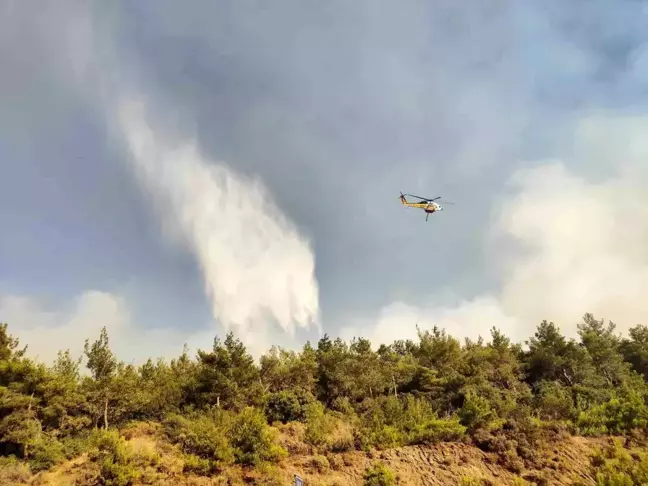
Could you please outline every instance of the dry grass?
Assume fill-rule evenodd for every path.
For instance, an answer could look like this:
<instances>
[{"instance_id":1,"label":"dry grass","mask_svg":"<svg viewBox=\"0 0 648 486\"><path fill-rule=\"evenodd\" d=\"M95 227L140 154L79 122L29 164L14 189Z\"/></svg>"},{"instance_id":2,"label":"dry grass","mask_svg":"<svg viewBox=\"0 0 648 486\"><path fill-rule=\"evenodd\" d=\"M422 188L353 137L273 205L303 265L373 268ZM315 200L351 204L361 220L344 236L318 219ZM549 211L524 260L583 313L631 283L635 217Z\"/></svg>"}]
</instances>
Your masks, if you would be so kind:
<instances>
[{"instance_id":1,"label":"dry grass","mask_svg":"<svg viewBox=\"0 0 648 486\"><path fill-rule=\"evenodd\" d=\"M217 477L202 477L183 474L183 457L179 449L160 438L155 425L145 423L132 425L123 433L147 472L138 484L216 486L252 484L270 486L291 484L295 474L299 474L309 486L346 486L362 484L362 478L366 469L381 460L396 474L397 484L459 485L464 484L521 485L524 477L531 484L538 480L547 484L596 484L590 476L588 458L595 448L601 445L601 439L569 438L553 444L551 448L543 451L544 463L534 470L524 470L517 476L498 463L497 457L468 444L458 443L444 443L432 446L409 446L396 449L366 453L357 451L335 452L318 452L304 442L304 426L297 423L278 425L279 440L289 451L289 456L278 464L259 467L253 470L233 465ZM54 486L96 484L97 467L84 456L60 465L47 472L32 476L26 467L16 463L0 468L0 485ZM338 427L335 432L337 440L351 434L350 428Z\"/></svg>"}]
</instances>

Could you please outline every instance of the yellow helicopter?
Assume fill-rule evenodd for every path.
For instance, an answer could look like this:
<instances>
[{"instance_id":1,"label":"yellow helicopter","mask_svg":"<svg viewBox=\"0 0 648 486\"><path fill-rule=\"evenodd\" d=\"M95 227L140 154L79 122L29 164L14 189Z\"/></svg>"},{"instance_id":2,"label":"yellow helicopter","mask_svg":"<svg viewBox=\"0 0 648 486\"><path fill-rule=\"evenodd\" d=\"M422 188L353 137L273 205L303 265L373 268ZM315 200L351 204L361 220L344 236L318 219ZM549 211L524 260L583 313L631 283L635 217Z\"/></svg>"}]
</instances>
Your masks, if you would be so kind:
<instances>
[{"instance_id":1,"label":"yellow helicopter","mask_svg":"<svg viewBox=\"0 0 648 486\"><path fill-rule=\"evenodd\" d=\"M410 194L403 194L401 191L400 196L401 203L406 206L416 208L423 209L426 214L426 222L428 219L429 215L439 211L443 210L443 206L434 201L441 199L441 196L434 198L430 199L417 196ZM421 200L421 202L408 202L405 196L413 197ZM450 204L454 204L447 201L443 203Z\"/></svg>"}]
</instances>

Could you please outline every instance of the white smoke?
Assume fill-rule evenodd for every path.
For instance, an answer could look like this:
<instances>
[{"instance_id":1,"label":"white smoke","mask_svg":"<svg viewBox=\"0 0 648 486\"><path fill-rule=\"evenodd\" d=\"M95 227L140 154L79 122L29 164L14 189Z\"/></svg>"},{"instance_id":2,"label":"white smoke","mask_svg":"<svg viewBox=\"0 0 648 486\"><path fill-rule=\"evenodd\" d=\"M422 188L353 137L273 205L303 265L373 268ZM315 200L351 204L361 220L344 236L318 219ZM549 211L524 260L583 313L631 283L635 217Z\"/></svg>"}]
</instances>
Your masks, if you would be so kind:
<instances>
[{"instance_id":1,"label":"white smoke","mask_svg":"<svg viewBox=\"0 0 648 486\"><path fill-rule=\"evenodd\" d=\"M416 336L415 326L425 329L435 325L458 337L487 336L494 325L518 342L529 338L542 319L553 320L566 335L574 336L585 312L614 321L621 332L638 323L648 324L648 308L644 303L648 291L648 144L644 135L648 129L648 118L594 118L584 119L576 131L569 166L581 164L614 174L601 181L588 180L571 171L563 161L549 161L532 168L517 171L510 179L516 194L504 199L494 215L495 224L485 242L485 257L497 263L501 285L498 291L467 300L453 306L420 306L397 302L382 309L376 323L362 322L344 330L344 336L365 335L377 344Z\"/></svg>"},{"instance_id":2,"label":"white smoke","mask_svg":"<svg viewBox=\"0 0 648 486\"><path fill-rule=\"evenodd\" d=\"M146 118L145 106L140 101L125 101L118 108L119 125L132 155L131 162L141 184L164 209L162 216L165 224L176 230L195 255L202 269L206 292L211 300L213 316L227 329L232 329L250 345L262 346L272 320L292 336L296 328L319 324L318 285L314 277L315 261L309 243L280 211L261 182L236 173L232 169L206 160L192 140L175 144L157 133Z\"/></svg>"},{"instance_id":3,"label":"white smoke","mask_svg":"<svg viewBox=\"0 0 648 486\"><path fill-rule=\"evenodd\" d=\"M118 294L95 290L87 290L76 296L72 302L50 305L38 298L28 295L10 295L0 294L0 317L9 324L9 333L19 339L20 347L27 345L27 354L42 363L51 364L56 358L58 352L68 350L74 358L82 357L85 339L92 342L98 338L102 328L106 328L109 338L111 348L119 359L140 364L150 358L154 359L161 357L170 360L180 355L185 343L191 353L209 346L214 334L208 330L198 332L185 330L180 328L145 328L137 325L124 297Z\"/></svg>"},{"instance_id":4,"label":"white smoke","mask_svg":"<svg viewBox=\"0 0 648 486\"><path fill-rule=\"evenodd\" d=\"M63 83L68 83L92 105L102 109L110 128L116 127L116 142L130 147L130 164L142 188L150 194L164 230L184 243L195 256L202 270L206 294L211 302L213 316L225 329L233 330L248 343L263 348L265 338L275 324L292 336L296 329L319 324L319 292L314 273L315 261L309 242L280 211L261 181L238 174L224 164L206 160L193 140L178 140L161 133L147 112L161 107L148 101L143 94L156 81L139 75L137 59L126 56L115 42L111 17L95 6L84 4L48 12L60 20L58 29L45 29L41 46L45 60L56 55ZM30 20L33 9L16 9L17 19ZM65 52L66 57L61 60L59 52Z\"/></svg>"}]
</instances>

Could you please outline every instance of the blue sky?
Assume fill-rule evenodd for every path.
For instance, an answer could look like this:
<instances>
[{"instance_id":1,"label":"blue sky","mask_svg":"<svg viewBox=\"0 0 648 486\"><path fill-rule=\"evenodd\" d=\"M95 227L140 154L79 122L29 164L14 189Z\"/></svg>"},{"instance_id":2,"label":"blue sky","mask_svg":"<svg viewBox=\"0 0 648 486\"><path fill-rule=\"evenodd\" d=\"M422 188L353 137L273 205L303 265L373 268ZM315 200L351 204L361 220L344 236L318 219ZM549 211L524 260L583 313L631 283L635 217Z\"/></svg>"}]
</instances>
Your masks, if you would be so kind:
<instances>
[{"instance_id":1,"label":"blue sky","mask_svg":"<svg viewBox=\"0 0 648 486\"><path fill-rule=\"evenodd\" d=\"M430 2L384 3L368 2L169 2L59 2L57 8L5 0L0 18L0 172L3 182L0 194L0 317L43 358L51 354L52 344L77 348L81 339L95 335L101 322L111 328L124 358L178 354L184 341L204 347L230 327L260 350L273 344L298 345L319 335L309 320L318 318L322 332L349 337L360 332L377 342L412 334L414 325L442 324L458 335L485 333L496 324L524 339L541 319L555 319L568 331L585 311L597 310L626 327L643 318L638 294L646 290L640 205L644 146L641 141L648 99L648 13L644 2ZM423 214L398 204L398 191L442 197L455 203L425 223ZM606 278L627 275L623 296L611 300ZM132 100L144 103L147 116L123 115L119 107ZM564 234L566 226L590 234L585 252L579 235ZM133 148L149 127L151 142L140 152ZM627 235L622 245L604 244L610 233ZM547 286L566 299L549 298ZM195 152L171 152L194 144ZM613 202L599 207L600 193ZM535 218L532 226L520 221L524 215Z\"/></svg>"}]
</instances>

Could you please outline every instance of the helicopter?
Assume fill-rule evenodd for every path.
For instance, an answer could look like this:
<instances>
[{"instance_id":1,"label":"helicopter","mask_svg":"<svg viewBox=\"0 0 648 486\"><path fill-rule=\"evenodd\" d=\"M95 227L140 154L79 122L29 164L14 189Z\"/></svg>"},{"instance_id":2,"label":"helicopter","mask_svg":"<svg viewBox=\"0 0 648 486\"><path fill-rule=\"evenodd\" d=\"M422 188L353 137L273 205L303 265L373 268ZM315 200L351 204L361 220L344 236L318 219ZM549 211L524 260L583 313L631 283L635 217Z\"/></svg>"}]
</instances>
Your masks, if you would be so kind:
<instances>
[{"instance_id":1,"label":"helicopter","mask_svg":"<svg viewBox=\"0 0 648 486\"><path fill-rule=\"evenodd\" d=\"M415 208L419 208L424 210L426 214L426 222L428 219L429 215L439 211L443 210L443 206L434 201L441 199L441 196L430 199L417 196L410 194L403 194L401 191L400 196L401 203L406 206ZM421 202L408 202L405 196L413 197L421 200ZM448 204L453 204L448 202L444 202Z\"/></svg>"}]
</instances>

